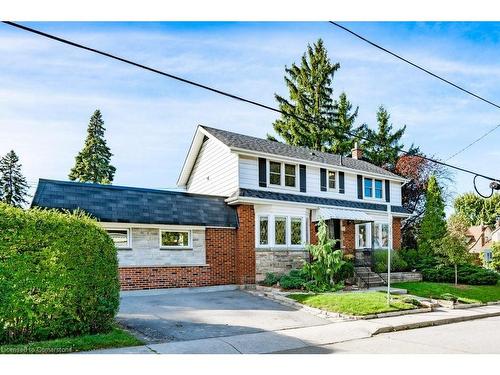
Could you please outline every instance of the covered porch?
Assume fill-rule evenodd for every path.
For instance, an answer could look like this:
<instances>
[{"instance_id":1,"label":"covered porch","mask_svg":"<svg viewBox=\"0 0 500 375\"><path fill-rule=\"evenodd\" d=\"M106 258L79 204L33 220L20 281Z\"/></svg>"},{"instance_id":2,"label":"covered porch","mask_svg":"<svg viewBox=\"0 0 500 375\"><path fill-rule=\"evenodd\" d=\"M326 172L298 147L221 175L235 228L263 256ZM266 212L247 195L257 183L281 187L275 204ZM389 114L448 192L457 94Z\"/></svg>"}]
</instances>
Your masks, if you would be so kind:
<instances>
[{"instance_id":1,"label":"covered porch","mask_svg":"<svg viewBox=\"0 0 500 375\"><path fill-rule=\"evenodd\" d=\"M329 238L336 241L335 248L342 249L345 254L351 254L354 258L356 266L371 267L373 263L373 255L375 250L382 249L387 249L391 243L399 247L399 241L395 244L391 235L394 226L398 226L398 234L400 222L389 224L389 214L371 214L363 211L334 208L319 208L312 211L311 224L311 241L313 239L317 224L321 218L324 220L328 228L328 232Z\"/></svg>"}]
</instances>

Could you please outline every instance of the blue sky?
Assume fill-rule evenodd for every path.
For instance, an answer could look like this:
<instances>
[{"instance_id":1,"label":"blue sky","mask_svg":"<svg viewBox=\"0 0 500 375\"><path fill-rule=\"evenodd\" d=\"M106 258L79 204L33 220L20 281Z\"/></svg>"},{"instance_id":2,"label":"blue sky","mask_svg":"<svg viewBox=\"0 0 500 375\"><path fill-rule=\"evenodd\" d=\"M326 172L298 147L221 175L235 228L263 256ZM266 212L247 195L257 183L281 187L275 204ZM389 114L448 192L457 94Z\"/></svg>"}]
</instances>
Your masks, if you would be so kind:
<instances>
[{"instance_id":1,"label":"blue sky","mask_svg":"<svg viewBox=\"0 0 500 375\"><path fill-rule=\"evenodd\" d=\"M271 130L275 114L221 97L147 72L0 24L0 155L13 149L19 154L25 174L32 185L40 178L65 179L84 140L88 120L94 110L100 107L106 124L108 143L114 154L112 162L117 168L114 184L158 188L174 188L197 123L262 137ZM388 109L395 128L407 124L404 144L418 144L425 153L445 159L500 121L500 111L434 79L326 23L88 23L28 23L33 27L179 75L275 106L274 93L286 94L283 78L284 66L299 60L308 43L323 37L332 60L342 64L333 81L336 96L345 91L353 104L360 107L358 121L374 127L376 110L381 103ZM370 23L352 22L344 25L446 77L494 101L500 97L500 48L500 23ZM449 162L493 176L499 175L500 155L500 130ZM452 190L456 193L473 190L471 176L456 172Z\"/></svg>"}]
</instances>

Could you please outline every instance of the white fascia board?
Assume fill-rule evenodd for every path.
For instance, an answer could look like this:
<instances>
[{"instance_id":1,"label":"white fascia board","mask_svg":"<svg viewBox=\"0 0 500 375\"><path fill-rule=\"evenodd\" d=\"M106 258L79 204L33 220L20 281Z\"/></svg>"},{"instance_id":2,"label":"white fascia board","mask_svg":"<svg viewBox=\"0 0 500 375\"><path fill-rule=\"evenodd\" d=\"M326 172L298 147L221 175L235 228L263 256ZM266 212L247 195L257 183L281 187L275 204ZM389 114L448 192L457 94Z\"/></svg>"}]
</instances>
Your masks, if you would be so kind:
<instances>
[{"instance_id":1,"label":"white fascia board","mask_svg":"<svg viewBox=\"0 0 500 375\"><path fill-rule=\"evenodd\" d=\"M208 227L202 226L187 225L157 224L130 223L105 222L98 222L101 226L107 229L129 229L133 228L156 229L162 229L166 230L170 229L175 230L204 230Z\"/></svg>"},{"instance_id":2,"label":"white fascia board","mask_svg":"<svg viewBox=\"0 0 500 375\"><path fill-rule=\"evenodd\" d=\"M267 153L232 147L230 147L231 151L232 151L241 155L257 157L273 158L278 160L289 161L301 164L312 165L329 169L335 169L341 171L353 173L358 174L363 174L363 176L371 177L390 180L405 183L409 182L410 180L397 176L389 176L381 174L354 169L343 166L339 166L330 164L295 158L274 154Z\"/></svg>"},{"instance_id":3,"label":"white fascia board","mask_svg":"<svg viewBox=\"0 0 500 375\"><path fill-rule=\"evenodd\" d=\"M247 204L259 204L282 205L298 206L311 209L328 208L336 207L340 209L357 211L371 213L387 213L387 211L365 209L346 207L327 205L318 205L307 203L300 202L280 201L269 199L258 198L248 197L233 197L225 200L228 205ZM393 212L393 217L403 217L405 218L411 216L410 214L399 213Z\"/></svg>"}]
</instances>

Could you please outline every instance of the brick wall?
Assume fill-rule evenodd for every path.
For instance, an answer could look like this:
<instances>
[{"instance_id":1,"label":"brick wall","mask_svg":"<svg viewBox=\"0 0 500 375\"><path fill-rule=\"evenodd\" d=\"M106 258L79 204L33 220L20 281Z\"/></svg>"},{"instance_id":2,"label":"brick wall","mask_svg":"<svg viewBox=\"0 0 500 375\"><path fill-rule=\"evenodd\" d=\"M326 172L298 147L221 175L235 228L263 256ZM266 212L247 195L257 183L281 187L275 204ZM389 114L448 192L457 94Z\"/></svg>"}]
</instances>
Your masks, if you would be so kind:
<instances>
[{"instance_id":1,"label":"brick wall","mask_svg":"<svg viewBox=\"0 0 500 375\"><path fill-rule=\"evenodd\" d=\"M256 269L255 246L255 215L253 206L249 205L239 205L237 208L238 222L239 226L236 232L236 249L235 256L236 282L239 284L255 284Z\"/></svg>"},{"instance_id":2,"label":"brick wall","mask_svg":"<svg viewBox=\"0 0 500 375\"><path fill-rule=\"evenodd\" d=\"M397 250L401 249L401 218L393 218L393 225L392 229L393 235L393 249L397 249Z\"/></svg>"},{"instance_id":3,"label":"brick wall","mask_svg":"<svg viewBox=\"0 0 500 375\"><path fill-rule=\"evenodd\" d=\"M345 254L354 254L355 250L355 225L353 221L347 220L342 220L341 225L344 229L342 233L343 237L343 249Z\"/></svg>"},{"instance_id":4,"label":"brick wall","mask_svg":"<svg viewBox=\"0 0 500 375\"><path fill-rule=\"evenodd\" d=\"M310 241L308 241L312 244L317 244L318 240L317 235L317 222L312 222L314 221L310 220Z\"/></svg>"},{"instance_id":5,"label":"brick wall","mask_svg":"<svg viewBox=\"0 0 500 375\"><path fill-rule=\"evenodd\" d=\"M169 266L147 267L123 267L119 269L121 289L124 290L151 289L185 287L193 287L234 284L237 283L235 262L236 244L236 234L237 230L233 229L219 228L207 228L205 233L206 249L206 265L202 266Z\"/></svg>"}]
</instances>

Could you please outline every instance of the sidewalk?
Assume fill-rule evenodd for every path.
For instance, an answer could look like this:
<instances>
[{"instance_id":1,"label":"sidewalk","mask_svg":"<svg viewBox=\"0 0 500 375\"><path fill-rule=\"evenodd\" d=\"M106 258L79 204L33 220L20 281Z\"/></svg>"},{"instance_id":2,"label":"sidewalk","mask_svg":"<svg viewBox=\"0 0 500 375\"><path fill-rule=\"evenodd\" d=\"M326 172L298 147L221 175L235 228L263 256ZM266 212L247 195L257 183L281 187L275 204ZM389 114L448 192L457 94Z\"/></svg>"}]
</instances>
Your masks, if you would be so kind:
<instances>
[{"instance_id":1,"label":"sidewalk","mask_svg":"<svg viewBox=\"0 0 500 375\"><path fill-rule=\"evenodd\" d=\"M155 353L160 354L260 354L293 349L332 344L363 338L367 338L377 334L436 325L440 325L495 316L500 316L500 304L466 309L441 309L427 313L408 315L367 320L347 321L339 322L318 326L288 329L198 340L172 342L134 347L92 351L87 354L151 354Z\"/></svg>"}]
</instances>

